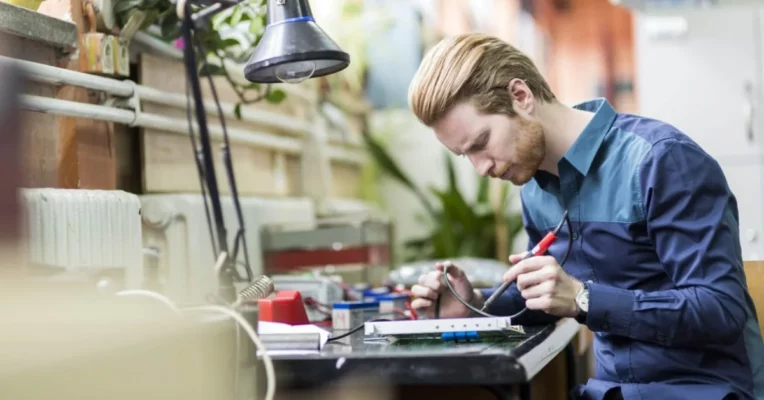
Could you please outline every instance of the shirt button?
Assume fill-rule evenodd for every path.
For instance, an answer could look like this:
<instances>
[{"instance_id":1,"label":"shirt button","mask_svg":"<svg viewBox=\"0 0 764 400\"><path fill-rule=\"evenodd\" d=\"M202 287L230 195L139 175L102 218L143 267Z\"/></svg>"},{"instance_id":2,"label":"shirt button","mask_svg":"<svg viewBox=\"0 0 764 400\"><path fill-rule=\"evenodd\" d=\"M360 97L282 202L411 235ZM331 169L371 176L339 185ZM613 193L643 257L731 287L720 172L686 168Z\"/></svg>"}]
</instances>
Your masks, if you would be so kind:
<instances>
[{"instance_id":1,"label":"shirt button","mask_svg":"<svg viewBox=\"0 0 764 400\"><path fill-rule=\"evenodd\" d=\"M573 233L572 236L572 240L574 240L574 241L578 239L579 237L580 236L576 233Z\"/></svg>"}]
</instances>

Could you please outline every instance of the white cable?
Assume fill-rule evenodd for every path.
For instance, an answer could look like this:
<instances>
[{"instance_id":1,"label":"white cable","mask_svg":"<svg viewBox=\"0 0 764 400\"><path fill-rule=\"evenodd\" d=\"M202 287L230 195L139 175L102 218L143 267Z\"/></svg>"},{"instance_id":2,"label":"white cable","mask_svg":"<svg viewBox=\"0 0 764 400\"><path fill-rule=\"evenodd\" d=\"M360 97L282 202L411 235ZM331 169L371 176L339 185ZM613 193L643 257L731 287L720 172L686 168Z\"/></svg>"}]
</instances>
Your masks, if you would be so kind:
<instances>
[{"instance_id":1,"label":"white cable","mask_svg":"<svg viewBox=\"0 0 764 400\"><path fill-rule=\"evenodd\" d=\"M137 296L151 298L159 301L163 303L173 310L177 315L182 315L181 312L170 299L165 296L155 292L146 290L124 290L116 293L117 296Z\"/></svg>"},{"instance_id":2,"label":"white cable","mask_svg":"<svg viewBox=\"0 0 764 400\"><path fill-rule=\"evenodd\" d=\"M186 23L184 22L185 16L185 12L186 0L178 0L176 4L176 13L179 19L182 23ZM189 44L184 44L187 45L191 45Z\"/></svg>"},{"instance_id":3,"label":"white cable","mask_svg":"<svg viewBox=\"0 0 764 400\"><path fill-rule=\"evenodd\" d=\"M226 307L214 305L208 305L183 309L187 311L212 311L221 312L235 319L239 324L247 333L255 345L260 351L262 355L266 372L267 386L265 400L273 400L275 392L276 382L275 373L271 357L269 356L263 343L250 324L237 312Z\"/></svg>"}]
</instances>

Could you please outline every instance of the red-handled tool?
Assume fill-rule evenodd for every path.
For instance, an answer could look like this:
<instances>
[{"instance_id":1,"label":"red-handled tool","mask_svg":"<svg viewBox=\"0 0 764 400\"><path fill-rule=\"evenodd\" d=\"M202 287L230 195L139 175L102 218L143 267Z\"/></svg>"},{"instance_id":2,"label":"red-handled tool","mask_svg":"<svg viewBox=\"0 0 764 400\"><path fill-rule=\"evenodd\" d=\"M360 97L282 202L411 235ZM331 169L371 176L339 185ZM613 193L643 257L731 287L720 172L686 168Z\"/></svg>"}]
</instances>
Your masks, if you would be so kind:
<instances>
[{"instance_id":1,"label":"red-handled tool","mask_svg":"<svg viewBox=\"0 0 764 400\"><path fill-rule=\"evenodd\" d=\"M557 235L562 227L567 215L567 209L563 216L562 220L556 228L543 237L541 241L530 251L526 253L522 260L545 254L550 246L556 241ZM494 302L507 290L512 283L512 281L503 282L500 287L496 289L492 295L485 301L481 311L485 311Z\"/></svg>"}]
</instances>

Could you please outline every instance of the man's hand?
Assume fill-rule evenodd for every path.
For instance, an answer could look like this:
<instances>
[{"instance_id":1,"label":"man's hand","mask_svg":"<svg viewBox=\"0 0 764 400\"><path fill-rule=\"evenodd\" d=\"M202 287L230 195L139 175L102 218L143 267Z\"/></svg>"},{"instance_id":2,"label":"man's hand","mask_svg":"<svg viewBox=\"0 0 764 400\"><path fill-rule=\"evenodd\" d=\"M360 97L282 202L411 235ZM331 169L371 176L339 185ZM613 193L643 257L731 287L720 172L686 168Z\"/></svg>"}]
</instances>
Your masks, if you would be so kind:
<instances>
[{"instance_id":1,"label":"man's hand","mask_svg":"<svg viewBox=\"0 0 764 400\"><path fill-rule=\"evenodd\" d=\"M514 264L504 275L504 281L515 281L522 295L526 300L526 307L530 310L540 310L552 315L560 317L574 317L578 314L575 299L582 287L582 283L569 276L552 256L539 256L521 260L525 254L509 256L509 261Z\"/></svg>"},{"instance_id":2,"label":"man's hand","mask_svg":"<svg viewBox=\"0 0 764 400\"><path fill-rule=\"evenodd\" d=\"M443 274L444 266L448 264L448 277L454 289L464 300L477 307L481 299L462 270L449 262L435 264L437 269L419 277L418 284L413 286L411 290L414 297L411 306L418 312L432 319L435 311L435 300L441 295L440 310L440 318L462 318L471 316L471 311L456 298L443 281Z\"/></svg>"}]
</instances>

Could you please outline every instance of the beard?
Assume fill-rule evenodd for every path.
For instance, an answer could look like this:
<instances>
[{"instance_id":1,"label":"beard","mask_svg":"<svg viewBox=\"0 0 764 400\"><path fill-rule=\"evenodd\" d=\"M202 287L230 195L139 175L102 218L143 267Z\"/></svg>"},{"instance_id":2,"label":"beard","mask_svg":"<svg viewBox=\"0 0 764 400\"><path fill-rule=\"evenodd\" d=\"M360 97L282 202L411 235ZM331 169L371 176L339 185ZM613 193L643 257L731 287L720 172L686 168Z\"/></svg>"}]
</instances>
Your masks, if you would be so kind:
<instances>
[{"instance_id":1,"label":"beard","mask_svg":"<svg viewBox=\"0 0 764 400\"><path fill-rule=\"evenodd\" d=\"M540 167L545 157L546 153L545 140L543 128L539 122L526 119L517 115L517 134L514 141L514 151L515 159L509 170L509 176L503 177L515 185L520 186L528 182L536 173Z\"/></svg>"}]
</instances>

